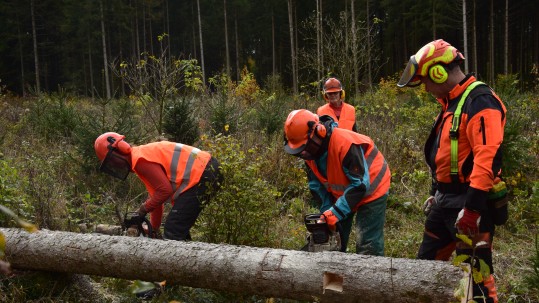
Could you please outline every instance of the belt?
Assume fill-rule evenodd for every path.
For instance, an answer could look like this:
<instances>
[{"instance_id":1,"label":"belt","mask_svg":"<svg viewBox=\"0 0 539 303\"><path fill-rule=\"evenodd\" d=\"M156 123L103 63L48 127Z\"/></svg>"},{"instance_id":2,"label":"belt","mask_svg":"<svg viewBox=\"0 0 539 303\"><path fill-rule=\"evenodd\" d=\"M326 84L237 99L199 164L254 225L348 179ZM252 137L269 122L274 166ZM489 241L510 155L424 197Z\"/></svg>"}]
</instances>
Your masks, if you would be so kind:
<instances>
[{"instance_id":1,"label":"belt","mask_svg":"<svg viewBox=\"0 0 539 303\"><path fill-rule=\"evenodd\" d=\"M437 188L441 193L448 194L459 194L466 193L469 187L469 183L442 183L438 182L437 184Z\"/></svg>"}]
</instances>

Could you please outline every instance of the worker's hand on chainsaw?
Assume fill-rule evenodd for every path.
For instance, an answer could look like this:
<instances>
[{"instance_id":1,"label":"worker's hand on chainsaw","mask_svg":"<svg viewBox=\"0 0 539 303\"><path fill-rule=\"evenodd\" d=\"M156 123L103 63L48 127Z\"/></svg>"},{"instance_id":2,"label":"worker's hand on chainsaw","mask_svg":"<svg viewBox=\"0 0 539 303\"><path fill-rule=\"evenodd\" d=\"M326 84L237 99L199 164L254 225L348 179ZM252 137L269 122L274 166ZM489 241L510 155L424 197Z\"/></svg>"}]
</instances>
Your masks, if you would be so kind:
<instances>
[{"instance_id":1,"label":"worker's hand on chainsaw","mask_svg":"<svg viewBox=\"0 0 539 303\"><path fill-rule=\"evenodd\" d=\"M148 212L145 206L145 203L142 203L139 208L137 212L138 212L138 214L144 217Z\"/></svg>"},{"instance_id":2,"label":"worker's hand on chainsaw","mask_svg":"<svg viewBox=\"0 0 539 303\"><path fill-rule=\"evenodd\" d=\"M131 226L135 225L136 226L140 226L144 220L145 216L146 215L141 215L137 212L131 212L133 213L128 213L124 219L124 226L128 227Z\"/></svg>"},{"instance_id":3,"label":"worker's hand on chainsaw","mask_svg":"<svg viewBox=\"0 0 539 303\"><path fill-rule=\"evenodd\" d=\"M335 231L336 229L336 224L339 220L331 210L326 210L321 217L322 220L326 219L325 220L330 230Z\"/></svg>"},{"instance_id":4,"label":"worker's hand on chainsaw","mask_svg":"<svg viewBox=\"0 0 539 303\"><path fill-rule=\"evenodd\" d=\"M456 221L455 226L460 234L464 234L469 236L473 236L478 234L481 217L480 213L466 208L463 208L459 213Z\"/></svg>"}]
</instances>

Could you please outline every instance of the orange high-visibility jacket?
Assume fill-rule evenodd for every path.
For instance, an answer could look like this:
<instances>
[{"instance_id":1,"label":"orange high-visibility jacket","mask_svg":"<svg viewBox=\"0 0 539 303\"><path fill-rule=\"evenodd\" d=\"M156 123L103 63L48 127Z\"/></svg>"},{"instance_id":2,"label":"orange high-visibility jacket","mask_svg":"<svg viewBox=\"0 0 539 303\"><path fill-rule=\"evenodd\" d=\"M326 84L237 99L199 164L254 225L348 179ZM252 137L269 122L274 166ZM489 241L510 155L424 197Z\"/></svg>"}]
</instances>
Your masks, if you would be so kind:
<instances>
[{"instance_id":1,"label":"orange high-visibility jacket","mask_svg":"<svg viewBox=\"0 0 539 303\"><path fill-rule=\"evenodd\" d=\"M457 86L450 91L448 100L444 99L437 99L442 105L442 111L436 120L430 135L425 145L425 154L426 160L432 171L437 182L438 190L445 186L449 188L455 188L454 184L466 184L475 189L487 192L492 188L494 180L501 168L501 151L500 146L503 140L504 132L506 109L500 98L487 85L479 85L470 92L462 108L461 119L458 131L458 181L451 177L451 145L450 132L453 115L461 96L469 85L477 80L474 76L470 76L467 80Z\"/></svg>"},{"instance_id":2,"label":"orange high-visibility jacket","mask_svg":"<svg viewBox=\"0 0 539 303\"><path fill-rule=\"evenodd\" d=\"M135 169L137 162L141 159L159 164L163 167L172 187L174 194L170 202L174 205L174 199L184 192L198 183L211 157L209 153L194 147L179 143L164 141L133 147L131 152L132 166L132 170L137 173ZM144 182L150 195L153 195L155 190L143 176L137 174L140 179Z\"/></svg>"},{"instance_id":3,"label":"orange high-visibility jacket","mask_svg":"<svg viewBox=\"0 0 539 303\"><path fill-rule=\"evenodd\" d=\"M350 130L353 130L353 127L356 121L355 118L355 108L351 105L343 102L343 104L339 118L337 118L334 112L329 103L327 103L317 109L317 116L327 115L331 116L334 120L334 121L338 123L338 127Z\"/></svg>"},{"instance_id":4,"label":"orange high-visibility jacket","mask_svg":"<svg viewBox=\"0 0 539 303\"><path fill-rule=\"evenodd\" d=\"M327 164L327 178L320 173L314 160L309 160L305 161L316 177L324 186L327 191L332 194L335 200L342 196L347 187L351 184L343 169L343 160L348 152L352 144L360 145L363 151L367 166L365 169L368 169L370 183L364 196L360 201L347 201L352 211L356 211L360 206L382 197L388 192L390 185L390 170L382 154L377 148L371 138L361 134L346 130L337 128L333 128L328 147Z\"/></svg>"}]
</instances>

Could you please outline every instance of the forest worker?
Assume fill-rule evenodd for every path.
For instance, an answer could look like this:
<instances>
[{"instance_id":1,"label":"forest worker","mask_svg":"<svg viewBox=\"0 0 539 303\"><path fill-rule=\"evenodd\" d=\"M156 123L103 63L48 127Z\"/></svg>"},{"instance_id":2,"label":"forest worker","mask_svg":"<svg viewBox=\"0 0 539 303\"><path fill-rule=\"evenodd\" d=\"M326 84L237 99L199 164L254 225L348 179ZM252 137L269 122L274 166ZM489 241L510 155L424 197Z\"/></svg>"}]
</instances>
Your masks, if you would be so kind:
<instances>
[{"instance_id":1,"label":"forest worker","mask_svg":"<svg viewBox=\"0 0 539 303\"><path fill-rule=\"evenodd\" d=\"M355 117L355 107L344 102L345 96L345 92L341 83L337 78L328 78L324 84L322 93L324 98L328 103L319 107L317 110L317 116L329 115L333 120L337 122L339 128L343 128L357 132L357 129Z\"/></svg>"},{"instance_id":2,"label":"forest worker","mask_svg":"<svg viewBox=\"0 0 539 303\"><path fill-rule=\"evenodd\" d=\"M154 231L158 231L161 225L165 202L169 200L172 204L172 208L166 219L163 238L171 240L191 240L190 231L201 211L203 203L209 199L209 194L218 188L222 178L219 169L219 162L207 152L194 147L179 143L164 141L137 146L132 146L125 141L125 136L112 132L108 132L101 135L96 139L94 147L97 155L101 163L100 170L114 177L125 180L130 172L134 172L145 185L149 195L145 202L141 204L138 210L138 218L141 223L146 214L150 212L150 221Z\"/></svg>"},{"instance_id":3,"label":"forest worker","mask_svg":"<svg viewBox=\"0 0 539 303\"><path fill-rule=\"evenodd\" d=\"M384 235L383 231L388 193L390 185L390 171L382 153L378 150L371 138L348 130L336 127L336 123L328 116L319 117L315 114L305 109L291 111L284 124L285 140L284 149L286 153L302 158L306 163L310 189L314 197L319 203L319 210L325 217L330 229L336 230L336 225L340 224L341 242L341 251L345 253L355 214L357 235L356 252L362 254L384 256Z\"/></svg>"},{"instance_id":4,"label":"forest worker","mask_svg":"<svg viewBox=\"0 0 539 303\"><path fill-rule=\"evenodd\" d=\"M482 259L490 268L490 276L485 277L485 281L473 286L474 296L485 296L488 302L497 302L497 295L493 276L492 255L492 242L496 224L505 223L495 221L493 204L487 198L494 185L501 170L502 160L501 146L503 139L506 116L506 108L500 99L491 88L479 81L472 75L465 75L459 66L465 58L457 49L445 41L440 39L427 44L411 57L398 83L398 87L425 85L426 91L432 94L441 105L441 111L436 120L424 147L426 161L432 173L432 189L424 207L427 216L423 238L418 254L418 259L448 260L455 249L458 255L463 254L472 256L472 250L461 242L457 242L456 233L468 235L474 242L485 241L489 244L476 249L475 254L478 259Z\"/></svg>"}]
</instances>

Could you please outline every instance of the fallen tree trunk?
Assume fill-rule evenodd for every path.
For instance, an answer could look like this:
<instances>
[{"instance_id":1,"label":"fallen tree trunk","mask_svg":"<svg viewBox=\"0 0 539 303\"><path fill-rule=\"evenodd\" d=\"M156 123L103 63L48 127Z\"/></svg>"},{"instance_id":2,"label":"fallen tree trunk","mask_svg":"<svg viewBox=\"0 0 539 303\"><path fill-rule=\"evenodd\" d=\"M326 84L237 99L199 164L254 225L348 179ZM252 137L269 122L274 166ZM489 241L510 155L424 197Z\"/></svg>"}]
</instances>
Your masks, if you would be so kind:
<instances>
[{"instance_id":1,"label":"fallen tree trunk","mask_svg":"<svg viewBox=\"0 0 539 303\"><path fill-rule=\"evenodd\" d=\"M13 268L105 276L134 280L155 281L167 280L167 284L173 284L231 292L310 301L357 302L454 302L453 293L463 275L462 270L446 262L379 257L333 252L312 253L299 251L193 242L164 241L145 238L137 238L41 230L35 233L27 233L21 229L0 229L6 238L6 256Z\"/></svg>"}]
</instances>

